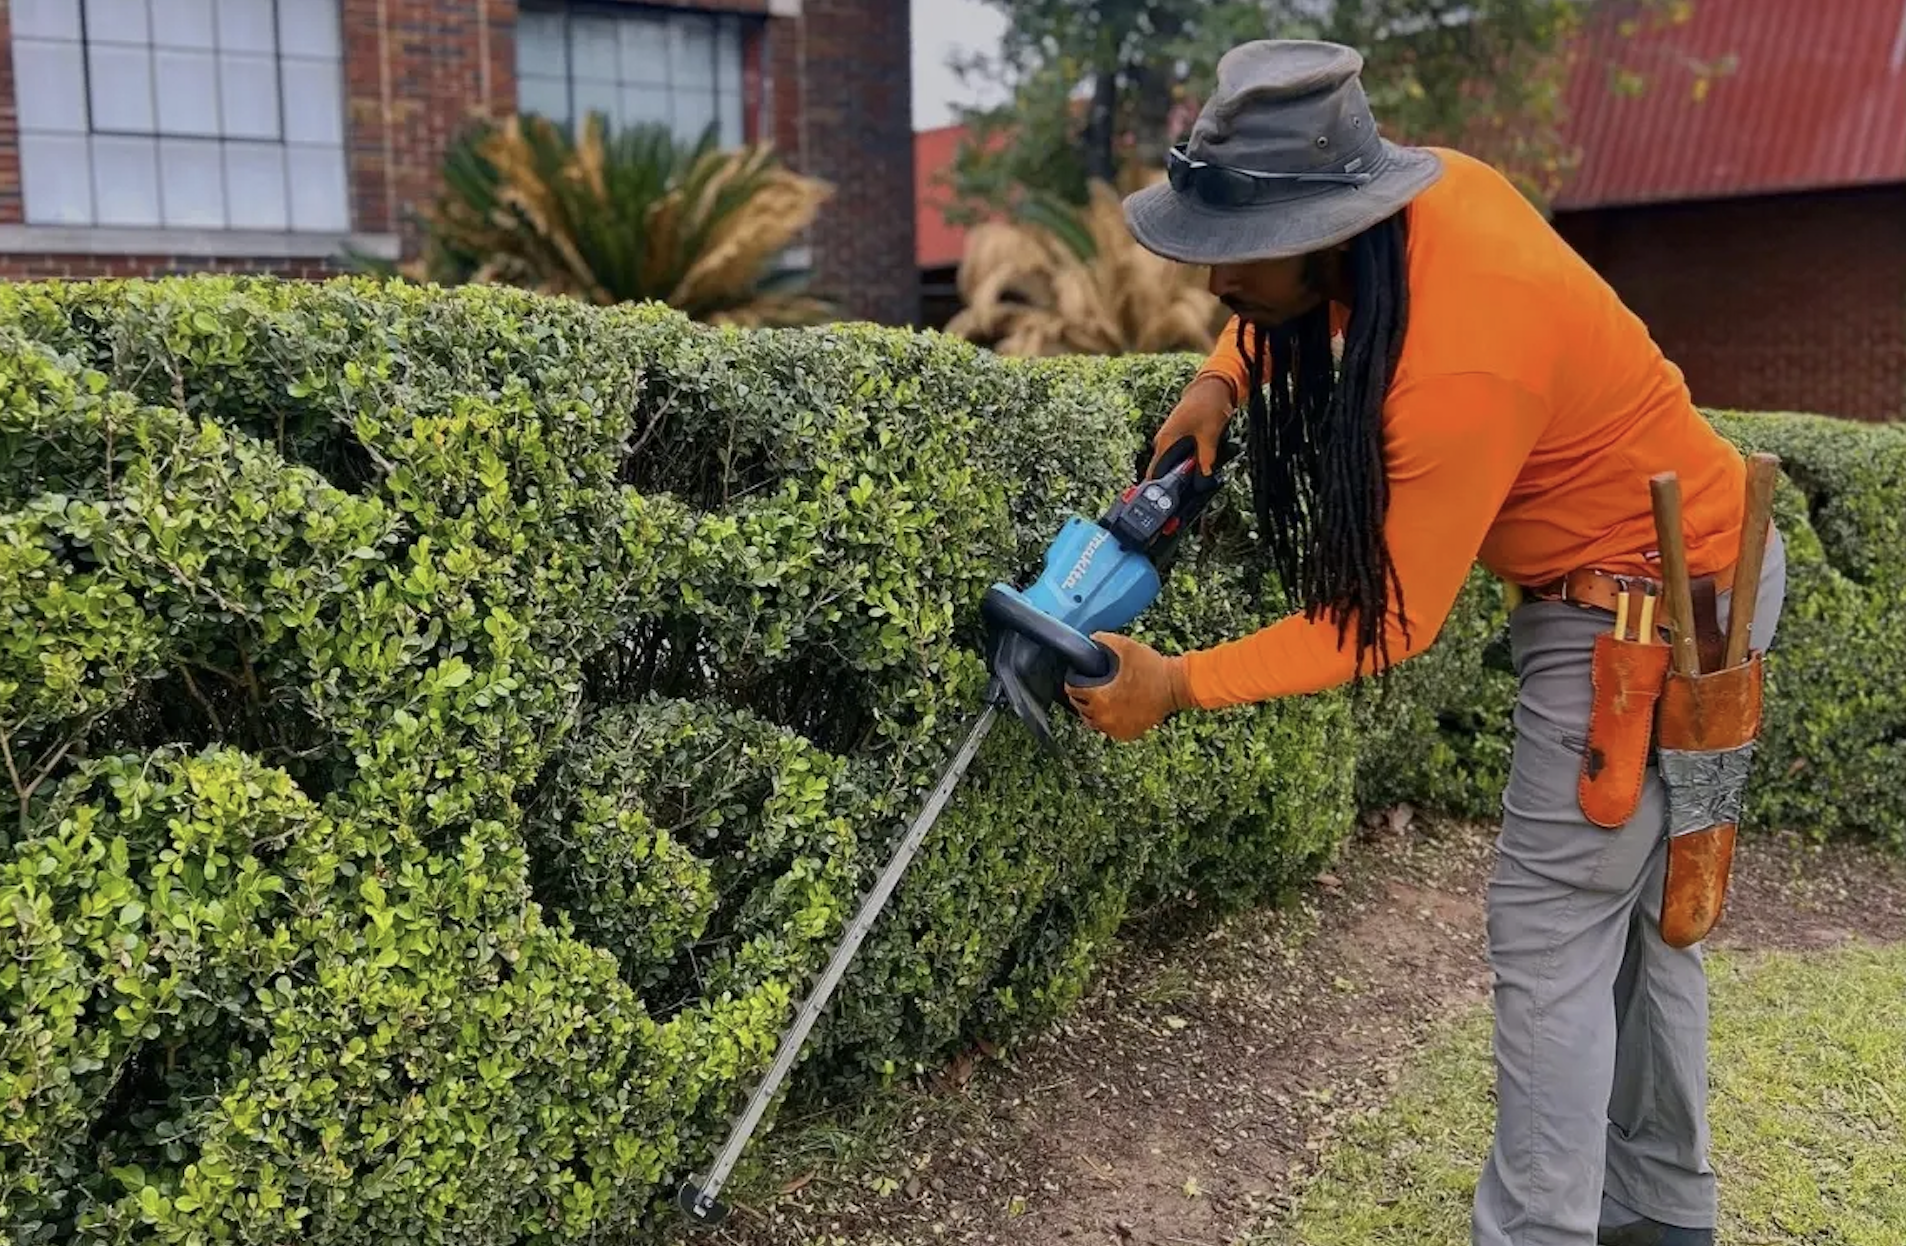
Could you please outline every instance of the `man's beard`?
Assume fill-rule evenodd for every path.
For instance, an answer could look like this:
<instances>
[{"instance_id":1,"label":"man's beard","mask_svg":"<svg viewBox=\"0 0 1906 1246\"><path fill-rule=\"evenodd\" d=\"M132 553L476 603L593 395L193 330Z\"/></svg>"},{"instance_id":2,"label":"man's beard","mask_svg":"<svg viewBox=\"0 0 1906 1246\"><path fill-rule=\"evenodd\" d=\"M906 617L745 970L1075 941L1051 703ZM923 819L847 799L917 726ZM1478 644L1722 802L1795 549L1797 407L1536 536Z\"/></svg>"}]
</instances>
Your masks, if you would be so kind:
<instances>
[{"instance_id":1,"label":"man's beard","mask_svg":"<svg viewBox=\"0 0 1906 1246\"><path fill-rule=\"evenodd\" d=\"M1221 296L1220 301L1232 315L1245 323L1270 331L1290 329L1304 321L1305 317L1329 302L1326 292L1326 266L1322 255L1313 253L1305 257L1299 281L1298 297L1306 304L1302 310L1280 314L1273 309L1232 294Z\"/></svg>"},{"instance_id":2,"label":"man's beard","mask_svg":"<svg viewBox=\"0 0 1906 1246\"><path fill-rule=\"evenodd\" d=\"M1281 315L1272 309L1234 296L1225 296L1220 300L1231 313L1243 322L1271 333L1286 332L1292 329L1323 304L1321 299L1314 302L1305 310Z\"/></svg>"},{"instance_id":3,"label":"man's beard","mask_svg":"<svg viewBox=\"0 0 1906 1246\"><path fill-rule=\"evenodd\" d=\"M1275 327L1275 322L1271 320L1265 310L1252 303L1227 295L1220 300L1230 313L1246 323L1267 329Z\"/></svg>"}]
</instances>

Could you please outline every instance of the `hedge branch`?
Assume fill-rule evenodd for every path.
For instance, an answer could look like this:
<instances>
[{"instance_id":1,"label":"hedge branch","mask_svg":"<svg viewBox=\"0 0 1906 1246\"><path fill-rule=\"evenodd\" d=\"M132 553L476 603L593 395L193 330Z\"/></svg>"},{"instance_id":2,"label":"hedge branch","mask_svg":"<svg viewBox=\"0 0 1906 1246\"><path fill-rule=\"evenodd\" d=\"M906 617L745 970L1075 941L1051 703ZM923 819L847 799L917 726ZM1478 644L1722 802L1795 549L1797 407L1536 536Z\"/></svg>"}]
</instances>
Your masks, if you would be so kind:
<instances>
[{"instance_id":1,"label":"hedge branch","mask_svg":"<svg viewBox=\"0 0 1906 1246\"><path fill-rule=\"evenodd\" d=\"M110 404L107 404L105 414L102 421L104 438L104 484L107 500L117 500L117 495L113 469L114 453L114 439L115 431L110 411Z\"/></svg>"},{"instance_id":2,"label":"hedge branch","mask_svg":"<svg viewBox=\"0 0 1906 1246\"><path fill-rule=\"evenodd\" d=\"M89 716L81 726L54 749L45 759L34 764L31 778L23 783L10 747L11 726L0 724L0 751L20 804L20 826L23 834L27 831L30 819L31 799L43 783L57 768L74 746L82 740L95 722L102 716L103 711Z\"/></svg>"},{"instance_id":3,"label":"hedge branch","mask_svg":"<svg viewBox=\"0 0 1906 1246\"><path fill-rule=\"evenodd\" d=\"M242 691L246 688L241 676L205 662L194 662L189 664L204 672L216 676L233 688Z\"/></svg>"},{"instance_id":4,"label":"hedge branch","mask_svg":"<svg viewBox=\"0 0 1906 1246\"><path fill-rule=\"evenodd\" d=\"M254 705L260 705L263 701L263 692L257 679L252 662L244 645L234 643L241 661L244 679L243 685Z\"/></svg>"},{"instance_id":5,"label":"hedge branch","mask_svg":"<svg viewBox=\"0 0 1906 1246\"><path fill-rule=\"evenodd\" d=\"M26 805L42 783L50 776L74 746L82 740L97 717L96 715L59 745L43 763L37 766L35 775L22 794L23 819L26 811Z\"/></svg>"},{"instance_id":6,"label":"hedge branch","mask_svg":"<svg viewBox=\"0 0 1906 1246\"><path fill-rule=\"evenodd\" d=\"M672 393L665 396L628 452L629 461L633 464L640 452L662 425L674 405L674 396Z\"/></svg>"},{"instance_id":7,"label":"hedge branch","mask_svg":"<svg viewBox=\"0 0 1906 1246\"><path fill-rule=\"evenodd\" d=\"M27 820L27 799L10 747L11 726L0 724L0 756L3 756L6 768L16 793L21 799L21 825L24 833Z\"/></svg>"},{"instance_id":8,"label":"hedge branch","mask_svg":"<svg viewBox=\"0 0 1906 1246\"><path fill-rule=\"evenodd\" d=\"M188 692L206 714L214 730L221 739L226 733L221 719L213 705L200 689L191 675L189 665L182 665L180 671Z\"/></svg>"}]
</instances>

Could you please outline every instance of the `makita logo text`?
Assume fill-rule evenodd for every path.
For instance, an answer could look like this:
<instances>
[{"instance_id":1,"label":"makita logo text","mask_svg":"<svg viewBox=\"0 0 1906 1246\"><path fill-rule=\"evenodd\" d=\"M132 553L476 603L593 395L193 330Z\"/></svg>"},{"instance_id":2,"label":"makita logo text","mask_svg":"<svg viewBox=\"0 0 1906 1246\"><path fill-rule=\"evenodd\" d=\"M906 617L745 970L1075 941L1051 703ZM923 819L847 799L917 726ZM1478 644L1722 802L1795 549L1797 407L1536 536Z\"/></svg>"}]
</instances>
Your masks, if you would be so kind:
<instances>
[{"instance_id":1,"label":"makita logo text","mask_svg":"<svg viewBox=\"0 0 1906 1246\"><path fill-rule=\"evenodd\" d=\"M1089 542L1061 585L1063 590L1070 591L1082 580L1089 567L1096 550L1110 537L1102 528Z\"/></svg>"}]
</instances>

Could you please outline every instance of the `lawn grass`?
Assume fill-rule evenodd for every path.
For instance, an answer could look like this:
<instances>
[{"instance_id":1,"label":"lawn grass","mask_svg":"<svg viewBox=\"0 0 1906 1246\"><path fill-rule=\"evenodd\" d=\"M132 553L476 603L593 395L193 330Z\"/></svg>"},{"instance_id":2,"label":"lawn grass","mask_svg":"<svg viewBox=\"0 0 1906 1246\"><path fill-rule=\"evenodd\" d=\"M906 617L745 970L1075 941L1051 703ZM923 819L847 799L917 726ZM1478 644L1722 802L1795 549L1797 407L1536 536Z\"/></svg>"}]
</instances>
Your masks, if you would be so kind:
<instances>
[{"instance_id":1,"label":"lawn grass","mask_svg":"<svg viewBox=\"0 0 1906 1246\"><path fill-rule=\"evenodd\" d=\"M1711 1113L1722 1206L1719 1246L1899 1246L1906 1241L1906 947L1708 957L1712 988ZM1324 1156L1287 1223L1253 1238L1254 1246L1461 1246L1469 1241L1470 1202L1493 1122L1489 1011L1485 1006L1453 1021L1417 1059L1386 1106L1352 1126Z\"/></svg>"}]
</instances>

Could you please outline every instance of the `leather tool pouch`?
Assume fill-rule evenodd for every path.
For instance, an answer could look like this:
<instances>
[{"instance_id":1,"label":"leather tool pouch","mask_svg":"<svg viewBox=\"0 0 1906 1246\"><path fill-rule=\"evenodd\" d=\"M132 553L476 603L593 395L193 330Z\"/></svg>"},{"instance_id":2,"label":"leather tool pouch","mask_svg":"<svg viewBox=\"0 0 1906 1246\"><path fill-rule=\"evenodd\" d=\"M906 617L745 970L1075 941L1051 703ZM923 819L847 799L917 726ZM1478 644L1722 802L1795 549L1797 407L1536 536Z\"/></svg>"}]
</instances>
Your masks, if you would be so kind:
<instances>
[{"instance_id":1,"label":"leather tool pouch","mask_svg":"<svg viewBox=\"0 0 1906 1246\"><path fill-rule=\"evenodd\" d=\"M1671 649L1663 643L1644 644L1616 637L1611 631L1597 635L1592 661L1592 699L1583 763L1578 782L1578 802L1585 818L1604 829L1618 829L1632 817L1639 799L1655 733L1655 711L1671 661Z\"/></svg>"},{"instance_id":2,"label":"leather tool pouch","mask_svg":"<svg viewBox=\"0 0 1906 1246\"><path fill-rule=\"evenodd\" d=\"M1672 947L1687 948L1705 939L1722 915L1748 776L1761 725L1764 670L1762 655L1754 652L1743 664L1696 677L1670 673L1659 704L1659 765L1667 791L1669 844L1660 926L1662 939Z\"/></svg>"}]
</instances>

